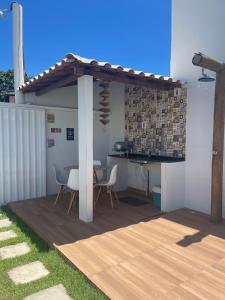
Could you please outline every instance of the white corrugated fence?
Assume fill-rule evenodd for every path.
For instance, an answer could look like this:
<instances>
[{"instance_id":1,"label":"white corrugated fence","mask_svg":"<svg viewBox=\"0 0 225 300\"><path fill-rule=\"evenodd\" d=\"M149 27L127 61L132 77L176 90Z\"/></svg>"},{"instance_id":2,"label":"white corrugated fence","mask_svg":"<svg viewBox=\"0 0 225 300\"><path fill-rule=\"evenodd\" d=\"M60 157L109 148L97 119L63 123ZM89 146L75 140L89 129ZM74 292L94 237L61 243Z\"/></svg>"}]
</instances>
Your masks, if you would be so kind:
<instances>
[{"instance_id":1,"label":"white corrugated fence","mask_svg":"<svg viewBox=\"0 0 225 300\"><path fill-rule=\"evenodd\" d=\"M0 205L10 202L20 200L44 196L46 195L46 142L45 119L45 109L29 108L20 106L1 104L0 107Z\"/></svg>"}]
</instances>

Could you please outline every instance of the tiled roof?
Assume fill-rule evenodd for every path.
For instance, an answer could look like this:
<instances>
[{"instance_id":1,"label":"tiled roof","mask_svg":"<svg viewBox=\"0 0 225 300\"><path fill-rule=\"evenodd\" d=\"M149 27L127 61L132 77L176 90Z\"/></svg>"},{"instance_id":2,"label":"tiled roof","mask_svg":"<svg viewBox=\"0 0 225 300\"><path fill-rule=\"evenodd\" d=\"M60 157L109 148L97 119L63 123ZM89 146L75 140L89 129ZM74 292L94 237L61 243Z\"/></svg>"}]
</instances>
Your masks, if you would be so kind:
<instances>
[{"instance_id":1,"label":"tiled roof","mask_svg":"<svg viewBox=\"0 0 225 300\"><path fill-rule=\"evenodd\" d=\"M126 68L120 65L114 65L108 62L101 62L94 59L89 59L70 53L64 56L66 57L48 69L23 84L20 88L23 92L32 92L47 86L48 84L74 74L74 66L77 65L81 67L87 67L91 70L103 71L106 73L110 72L112 74L124 75L130 78L143 79L154 81L162 81L175 86L180 84L180 82L171 78L160 75L153 74L135 70L131 68Z\"/></svg>"}]
</instances>

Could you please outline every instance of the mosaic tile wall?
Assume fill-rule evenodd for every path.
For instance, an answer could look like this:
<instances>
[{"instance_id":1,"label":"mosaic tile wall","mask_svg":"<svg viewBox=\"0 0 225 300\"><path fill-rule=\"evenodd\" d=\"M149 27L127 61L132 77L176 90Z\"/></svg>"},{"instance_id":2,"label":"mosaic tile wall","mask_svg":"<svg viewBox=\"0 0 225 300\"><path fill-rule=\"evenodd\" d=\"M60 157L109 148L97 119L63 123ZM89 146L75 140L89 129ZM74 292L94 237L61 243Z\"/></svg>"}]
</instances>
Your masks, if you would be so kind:
<instances>
[{"instance_id":1,"label":"mosaic tile wall","mask_svg":"<svg viewBox=\"0 0 225 300\"><path fill-rule=\"evenodd\" d=\"M186 122L186 103L187 93L185 88L177 88L167 91L163 91L159 90L127 85L125 91L125 124L126 140L133 141L134 147L133 149L135 153L148 153L149 149L153 155L164 155L178 157L185 157L185 138L186 132L185 128Z\"/></svg>"}]
</instances>

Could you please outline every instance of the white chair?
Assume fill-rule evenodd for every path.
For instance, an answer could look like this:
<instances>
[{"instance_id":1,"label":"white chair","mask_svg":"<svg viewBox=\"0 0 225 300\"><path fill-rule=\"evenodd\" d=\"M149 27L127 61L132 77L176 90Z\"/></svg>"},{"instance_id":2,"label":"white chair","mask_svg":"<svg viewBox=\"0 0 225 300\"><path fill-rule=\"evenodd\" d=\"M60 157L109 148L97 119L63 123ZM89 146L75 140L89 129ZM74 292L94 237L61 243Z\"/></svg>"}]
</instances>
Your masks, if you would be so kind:
<instances>
[{"instance_id":1,"label":"white chair","mask_svg":"<svg viewBox=\"0 0 225 300\"><path fill-rule=\"evenodd\" d=\"M56 165L53 165L53 171L56 184L60 186L56 199L54 203L54 205L56 205L60 197L62 192L65 192L67 188L67 184L61 175L60 171L57 169Z\"/></svg>"},{"instance_id":2,"label":"white chair","mask_svg":"<svg viewBox=\"0 0 225 300\"><path fill-rule=\"evenodd\" d=\"M94 185L95 184L101 181L102 180L104 173L103 175L103 171L102 169L96 170L95 171L95 167L94 170L94 179L93 177L94 181ZM94 167L97 166L101 166L102 164L100 160L95 160L93 161L93 165Z\"/></svg>"},{"instance_id":3,"label":"white chair","mask_svg":"<svg viewBox=\"0 0 225 300\"><path fill-rule=\"evenodd\" d=\"M77 169L71 169L69 175L67 186L68 188L71 192L71 197L69 205L67 212L67 214L69 214L71 209L74 202L76 202L79 191L79 170Z\"/></svg>"},{"instance_id":4,"label":"white chair","mask_svg":"<svg viewBox=\"0 0 225 300\"><path fill-rule=\"evenodd\" d=\"M110 201L112 209L113 207L113 196L118 204L119 204L119 200L116 192L114 189L115 183L116 185L117 177L118 164L117 164L115 165L114 165L111 171L109 180L106 182L97 183L95 186L95 187L99 187L99 189L97 197L95 202L95 206L96 206L101 194L102 194L104 189L106 193L109 193L110 197Z\"/></svg>"}]
</instances>

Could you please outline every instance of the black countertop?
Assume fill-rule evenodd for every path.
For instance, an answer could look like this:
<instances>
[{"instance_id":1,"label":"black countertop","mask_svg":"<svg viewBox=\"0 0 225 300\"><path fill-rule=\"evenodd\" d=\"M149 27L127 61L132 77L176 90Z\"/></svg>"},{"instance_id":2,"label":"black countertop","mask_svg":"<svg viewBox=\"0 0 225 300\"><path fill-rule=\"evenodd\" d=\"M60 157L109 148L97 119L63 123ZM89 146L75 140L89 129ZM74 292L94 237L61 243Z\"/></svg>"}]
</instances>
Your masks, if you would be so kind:
<instances>
[{"instance_id":1,"label":"black countertop","mask_svg":"<svg viewBox=\"0 0 225 300\"><path fill-rule=\"evenodd\" d=\"M107 156L113 157L127 159L134 162L135 163L143 163L143 164L147 163L156 162L163 163L180 162L185 161L185 158L172 157L166 156L162 156L152 155L150 156L143 154L127 153L129 154L123 153L121 154L110 154Z\"/></svg>"}]
</instances>

